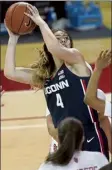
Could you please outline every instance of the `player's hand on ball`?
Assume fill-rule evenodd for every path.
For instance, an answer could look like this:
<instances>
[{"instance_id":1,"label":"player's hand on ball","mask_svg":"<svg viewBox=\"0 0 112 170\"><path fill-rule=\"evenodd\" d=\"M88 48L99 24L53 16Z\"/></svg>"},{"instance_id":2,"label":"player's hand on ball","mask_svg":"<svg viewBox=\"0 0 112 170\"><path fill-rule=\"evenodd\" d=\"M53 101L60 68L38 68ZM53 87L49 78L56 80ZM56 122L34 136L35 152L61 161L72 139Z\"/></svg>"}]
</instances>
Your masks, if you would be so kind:
<instances>
[{"instance_id":1,"label":"player's hand on ball","mask_svg":"<svg viewBox=\"0 0 112 170\"><path fill-rule=\"evenodd\" d=\"M9 38L13 39L16 43L19 37L19 35L17 35L10 31L6 25L5 21L4 19L4 24L9 35Z\"/></svg>"},{"instance_id":2,"label":"player's hand on ball","mask_svg":"<svg viewBox=\"0 0 112 170\"><path fill-rule=\"evenodd\" d=\"M35 6L29 5L26 7L29 9L30 13L25 13L27 12L23 13L34 21L33 22L37 25L39 25L41 23L42 19L37 8Z\"/></svg>"},{"instance_id":3,"label":"player's hand on ball","mask_svg":"<svg viewBox=\"0 0 112 170\"><path fill-rule=\"evenodd\" d=\"M101 52L97 60L95 65L96 69L102 70L103 69L110 65L112 62L112 51L110 50L104 50L106 51L101 51Z\"/></svg>"}]
</instances>

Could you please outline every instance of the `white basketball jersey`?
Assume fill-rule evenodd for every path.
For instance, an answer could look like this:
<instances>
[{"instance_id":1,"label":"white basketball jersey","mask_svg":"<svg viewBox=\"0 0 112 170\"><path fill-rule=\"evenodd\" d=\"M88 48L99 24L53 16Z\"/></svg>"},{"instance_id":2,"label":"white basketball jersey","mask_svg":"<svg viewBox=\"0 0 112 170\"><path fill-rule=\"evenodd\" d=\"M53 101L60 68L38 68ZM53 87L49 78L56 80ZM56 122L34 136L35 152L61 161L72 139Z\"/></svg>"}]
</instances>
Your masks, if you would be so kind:
<instances>
[{"instance_id":1,"label":"white basketball jersey","mask_svg":"<svg viewBox=\"0 0 112 170\"><path fill-rule=\"evenodd\" d=\"M104 115L109 117L112 118L112 103L106 100L105 103L105 108Z\"/></svg>"},{"instance_id":2,"label":"white basketball jersey","mask_svg":"<svg viewBox=\"0 0 112 170\"><path fill-rule=\"evenodd\" d=\"M73 158L72 159L68 165L64 166L57 166L50 163L46 163L42 164L38 170L97 170L107 164L108 164L108 160L106 158L103 154L99 152L95 152L81 151L81 152L74 154Z\"/></svg>"}]
</instances>

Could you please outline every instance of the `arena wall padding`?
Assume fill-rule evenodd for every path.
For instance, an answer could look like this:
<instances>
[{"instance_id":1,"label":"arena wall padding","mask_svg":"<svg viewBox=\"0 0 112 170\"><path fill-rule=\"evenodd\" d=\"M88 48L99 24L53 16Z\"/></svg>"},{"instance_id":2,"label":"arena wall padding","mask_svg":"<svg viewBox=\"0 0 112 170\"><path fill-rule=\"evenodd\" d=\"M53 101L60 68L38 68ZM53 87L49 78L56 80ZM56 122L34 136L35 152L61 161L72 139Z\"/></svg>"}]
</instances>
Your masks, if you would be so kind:
<instances>
[{"instance_id":1,"label":"arena wall padding","mask_svg":"<svg viewBox=\"0 0 112 170\"><path fill-rule=\"evenodd\" d=\"M31 89L30 85L28 85L20 83L13 81L12 81L8 79L4 76L3 70L0 71L2 89L6 91L14 91L23 90L27 90ZM108 68L104 69L104 70L101 76L99 83L99 88L103 90L105 93L109 93L112 92L111 77L112 77L111 72L112 74L112 70L111 66ZM94 65L92 65L92 68L94 68Z\"/></svg>"}]
</instances>

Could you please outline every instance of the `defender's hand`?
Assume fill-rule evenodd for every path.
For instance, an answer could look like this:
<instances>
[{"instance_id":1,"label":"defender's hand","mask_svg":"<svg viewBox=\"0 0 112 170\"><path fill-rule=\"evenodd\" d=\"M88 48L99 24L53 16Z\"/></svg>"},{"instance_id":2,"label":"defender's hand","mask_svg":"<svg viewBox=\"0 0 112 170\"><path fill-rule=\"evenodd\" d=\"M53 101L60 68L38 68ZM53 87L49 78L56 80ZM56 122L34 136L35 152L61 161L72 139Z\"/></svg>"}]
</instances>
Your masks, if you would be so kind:
<instances>
[{"instance_id":1,"label":"defender's hand","mask_svg":"<svg viewBox=\"0 0 112 170\"><path fill-rule=\"evenodd\" d=\"M97 69L101 70L109 66L112 62L112 51L110 50L104 50L106 51L101 51L101 52L96 62L95 67Z\"/></svg>"}]
</instances>

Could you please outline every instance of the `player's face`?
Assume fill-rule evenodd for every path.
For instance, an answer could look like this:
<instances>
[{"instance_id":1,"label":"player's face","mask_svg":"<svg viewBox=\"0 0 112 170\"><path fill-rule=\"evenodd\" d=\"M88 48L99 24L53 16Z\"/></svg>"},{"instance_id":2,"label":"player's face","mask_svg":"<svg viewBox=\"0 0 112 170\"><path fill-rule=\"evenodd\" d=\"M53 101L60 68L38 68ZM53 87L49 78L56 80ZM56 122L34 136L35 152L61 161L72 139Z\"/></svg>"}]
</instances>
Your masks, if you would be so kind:
<instances>
[{"instance_id":1,"label":"player's face","mask_svg":"<svg viewBox=\"0 0 112 170\"><path fill-rule=\"evenodd\" d=\"M68 48L70 48L70 38L69 37L65 32L61 31L58 31L54 33L54 34L59 41L62 45Z\"/></svg>"}]
</instances>

